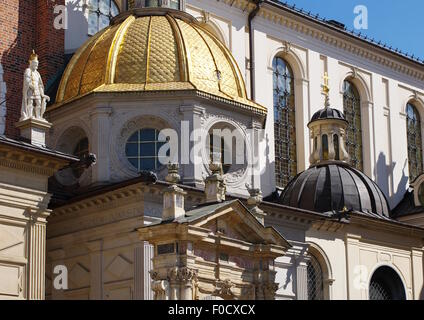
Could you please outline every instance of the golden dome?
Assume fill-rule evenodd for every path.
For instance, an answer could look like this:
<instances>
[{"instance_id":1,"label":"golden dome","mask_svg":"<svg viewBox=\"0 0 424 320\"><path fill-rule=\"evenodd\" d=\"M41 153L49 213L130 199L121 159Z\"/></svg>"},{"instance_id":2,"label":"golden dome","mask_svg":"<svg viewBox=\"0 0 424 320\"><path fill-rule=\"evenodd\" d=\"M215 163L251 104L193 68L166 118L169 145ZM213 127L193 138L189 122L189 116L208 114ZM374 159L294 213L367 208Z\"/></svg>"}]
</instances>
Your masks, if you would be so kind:
<instances>
[{"instance_id":1,"label":"golden dome","mask_svg":"<svg viewBox=\"0 0 424 320\"><path fill-rule=\"evenodd\" d=\"M200 25L194 17L183 12L170 9L152 8L131 10L116 17L110 26L89 39L74 55L64 73L57 93L56 106L58 106L94 92L129 92L192 91L202 96L229 102L265 115L267 109L251 101L247 97L245 85L240 71L235 60L229 50L214 36Z\"/></svg>"}]
</instances>

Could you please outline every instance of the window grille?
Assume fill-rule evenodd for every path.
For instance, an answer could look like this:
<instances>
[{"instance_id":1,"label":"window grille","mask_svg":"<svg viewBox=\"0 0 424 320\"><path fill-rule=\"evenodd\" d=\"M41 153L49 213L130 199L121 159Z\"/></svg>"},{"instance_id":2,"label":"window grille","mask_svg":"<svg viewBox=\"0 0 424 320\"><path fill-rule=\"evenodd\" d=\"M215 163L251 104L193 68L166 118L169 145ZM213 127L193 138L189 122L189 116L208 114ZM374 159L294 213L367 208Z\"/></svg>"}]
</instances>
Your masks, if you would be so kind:
<instances>
[{"instance_id":1,"label":"window grille","mask_svg":"<svg viewBox=\"0 0 424 320\"><path fill-rule=\"evenodd\" d=\"M369 300L392 300L391 291L386 288L384 284L379 281L373 280L372 280L370 284L369 293Z\"/></svg>"},{"instance_id":2,"label":"window grille","mask_svg":"<svg viewBox=\"0 0 424 320\"><path fill-rule=\"evenodd\" d=\"M275 161L276 183L277 187L284 187L297 175L296 142L295 111L295 104L294 81L292 69L286 61L280 57L276 57L273 61L273 79L274 123L275 151Z\"/></svg>"},{"instance_id":3,"label":"window grille","mask_svg":"<svg viewBox=\"0 0 424 320\"><path fill-rule=\"evenodd\" d=\"M308 300L324 300L323 274L321 266L317 259L311 255L309 260L307 264L307 288Z\"/></svg>"},{"instance_id":4,"label":"window grille","mask_svg":"<svg viewBox=\"0 0 424 320\"><path fill-rule=\"evenodd\" d=\"M161 168L166 159L159 157L159 149L169 142L159 141L159 131L155 129L143 129L134 133L128 140L126 144L126 156L131 165L139 171L146 170L148 171L153 170L157 170ZM169 158L170 151L168 148L166 155Z\"/></svg>"},{"instance_id":5,"label":"window grille","mask_svg":"<svg viewBox=\"0 0 424 320\"><path fill-rule=\"evenodd\" d=\"M409 173L411 183L415 178L421 174L423 170L422 149L422 142L421 125L420 116L416 108L412 104L408 104L406 109L407 117L407 143L408 151Z\"/></svg>"},{"instance_id":6,"label":"window grille","mask_svg":"<svg viewBox=\"0 0 424 320\"><path fill-rule=\"evenodd\" d=\"M119 9L114 0L90 0L88 4L89 13L88 18L88 34L93 35L110 25L110 22L112 18L119 14Z\"/></svg>"},{"instance_id":7,"label":"window grille","mask_svg":"<svg viewBox=\"0 0 424 320\"><path fill-rule=\"evenodd\" d=\"M347 80L344 82L344 86L343 90L344 94L343 105L345 117L349 123L346 132L346 144L347 150L351 158L351 162L352 166L361 171L363 170L363 158L362 143L361 108L361 103L359 93L354 84Z\"/></svg>"}]
</instances>

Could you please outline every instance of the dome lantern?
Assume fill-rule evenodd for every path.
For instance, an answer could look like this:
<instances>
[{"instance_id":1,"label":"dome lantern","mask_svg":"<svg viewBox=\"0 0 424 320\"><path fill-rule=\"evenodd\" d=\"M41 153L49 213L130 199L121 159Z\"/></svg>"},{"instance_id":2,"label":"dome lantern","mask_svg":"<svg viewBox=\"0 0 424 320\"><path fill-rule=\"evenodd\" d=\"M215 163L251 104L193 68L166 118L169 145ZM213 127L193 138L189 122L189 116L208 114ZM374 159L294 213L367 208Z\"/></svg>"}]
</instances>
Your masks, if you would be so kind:
<instances>
[{"instance_id":1,"label":"dome lantern","mask_svg":"<svg viewBox=\"0 0 424 320\"><path fill-rule=\"evenodd\" d=\"M390 207L384 194L376 183L360 171L350 166L349 161L349 155L345 147L346 128L348 124L342 112L330 107L329 96L328 75L325 73L323 91L325 95L325 107L314 114L308 125L310 136L314 142L314 147L310 159L311 167L296 176L285 188L279 199L279 203L291 207L323 213L331 213L336 217L348 216L348 212L358 212L368 215L378 215L386 218L390 216Z\"/></svg>"},{"instance_id":2,"label":"dome lantern","mask_svg":"<svg viewBox=\"0 0 424 320\"><path fill-rule=\"evenodd\" d=\"M314 114L308 125L310 132L310 136L313 141L313 151L310 157L310 162L311 166L324 163L337 161L346 163L349 162L350 158L345 146L345 140L346 130L348 123L345 119L343 113L336 109L330 108L329 95L330 89L328 83L329 78L327 73L325 73L324 78L323 92L325 96L325 107Z\"/></svg>"}]
</instances>

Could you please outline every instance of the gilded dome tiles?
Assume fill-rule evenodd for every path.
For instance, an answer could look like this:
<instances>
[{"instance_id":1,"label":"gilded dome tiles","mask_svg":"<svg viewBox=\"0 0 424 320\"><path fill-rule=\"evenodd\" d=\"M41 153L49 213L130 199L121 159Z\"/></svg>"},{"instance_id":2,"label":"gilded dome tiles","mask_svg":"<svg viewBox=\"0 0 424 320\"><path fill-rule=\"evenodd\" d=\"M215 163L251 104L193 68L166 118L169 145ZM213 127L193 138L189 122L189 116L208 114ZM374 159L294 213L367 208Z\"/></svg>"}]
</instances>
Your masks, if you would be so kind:
<instances>
[{"instance_id":1,"label":"gilded dome tiles","mask_svg":"<svg viewBox=\"0 0 424 320\"><path fill-rule=\"evenodd\" d=\"M205 29L192 17L184 13L175 14L175 11L157 10L154 14L141 11L133 11L116 20L112 25L91 38L76 52L63 76L56 100L56 107L67 103L92 92L119 92L196 90L200 93L242 105L266 115L267 109L247 99L245 85L241 73L229 50L215 37Z\"/></svg>"}]
</instances>

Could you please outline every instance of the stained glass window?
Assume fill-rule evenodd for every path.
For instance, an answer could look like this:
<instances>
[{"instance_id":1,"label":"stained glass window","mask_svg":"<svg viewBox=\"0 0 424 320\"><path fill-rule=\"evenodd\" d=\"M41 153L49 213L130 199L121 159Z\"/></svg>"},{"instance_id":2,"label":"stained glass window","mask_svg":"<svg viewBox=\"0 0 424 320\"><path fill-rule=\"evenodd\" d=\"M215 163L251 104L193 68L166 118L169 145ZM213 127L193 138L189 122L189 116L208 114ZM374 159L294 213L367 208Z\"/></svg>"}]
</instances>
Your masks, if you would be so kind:
<instances>
[{"instance_id":1,"label":"stained glass window","mask_svg":"<svg viewBox=\"0 0 424 320\"><path fill-rule=\"evenodd\" d=\"M422 146L421 123L420 116L416 108L412 104L408 103L406 110L407 118L407 143L408 151L409 173L411 183L418 175L420 175L423 171Z\"/></svg>"},{"instance_id":2,"label":"stained glass window","mask_svg":"<svg viewBox=\"0 0 424 320\"><path fill-rule=\"evenodd\" d=\"M153 171L158 169L167 161L164 159L160 159L159 154L159 149L168 142L158 141L159 137L159 131L155 129L143 129L134 133L128 140L126 146L126 156L131 165L139 171L147 170L148 171ZM166 155L169 156L169 149Z\"/></svg>"},{"instance_id":3,"label":"stained glass window","mask_svg":"<svg viewBox=\"0 0 424 320\"><path fill-rule=\"evenodd\" d=\"M88 9L89 9L88 22L88 34L92 36L109 25L112 18L119 14L119 9L114 0L89 0Z\"/></svg>"},{"instance_id":4,"label":"stained glass window","mask_svg":"<svg viewBox=\"0 0 424 320\"><path fill-rule=\"evenodd\" d=\"M349 123L346 132L346 144L347 150L351 158L351 162L352 166L361 171L363 170L362 136L361 115L361 103L359 93L358 91L352 82L345 80L343 89L344 95L343 104L344 112L346 119Z\"/></svg>"},{"instance_id":5,"label":"stained glass window","mask_svg":"<svg viewBox=\"0 0 424 320\"><path fill-rule=\"evenodd\" d=\"M279 187L285 187L288 183L297 173L296 144L295 111L294 79L292 70L288 63L280 57L276 57L273 61L273 89L274 111L274 125L275 147L275 159L276 185Z\"/></svg>"}]
</instances>

